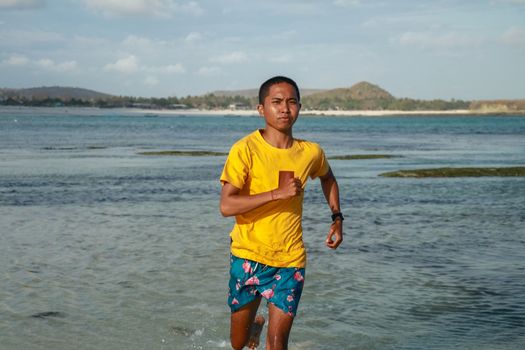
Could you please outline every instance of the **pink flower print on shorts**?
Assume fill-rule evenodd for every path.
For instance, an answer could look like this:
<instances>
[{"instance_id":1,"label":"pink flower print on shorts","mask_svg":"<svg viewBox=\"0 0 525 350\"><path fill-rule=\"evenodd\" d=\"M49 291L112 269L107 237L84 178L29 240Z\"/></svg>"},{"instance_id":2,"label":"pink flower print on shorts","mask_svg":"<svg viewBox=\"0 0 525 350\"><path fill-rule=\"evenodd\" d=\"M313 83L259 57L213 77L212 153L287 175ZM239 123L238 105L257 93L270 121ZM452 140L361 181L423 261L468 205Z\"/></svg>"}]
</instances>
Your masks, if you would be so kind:
<instances>
[{"instance_id":1,"label":"pink flower print on shorts","mask_svg":"<svg viewBox=\"0 0 525 350\"><path fill-rule=\"evenodd\" d=\"M239 258L231 255L230 277L229 286L230 293L228 297L228 303L233 313L258 298L264 297L270 303L271 303L293 317L295 316L299 304L305 277L305 269L296 267L286 268L274 267L246 259Z\"/></svg>"},{"instance_id":2,"label":"pink flower print on shorts","mask_svg":"<svg viewBox=\"0 0 525 350\"><path fill-rule=\"evenodd\" d=\"M261 294L264 298L269 299L271 299L274 295L274 290L272 289L268 289L264 291Z\"/></svg>"},{"instance_id":3,"label":"pink flower print on shorts","mask_svg":"<svg viewBox=\"0 0 525 350\"><path fill-rule=\"evenodd\" d=\"M250 262L247 260L245 260L243 264L243 269L245 273L252 273L253 270L252 269Z\"/></svg>"},{"instance_id":4,"label":"pink flower print on shorts","mask_svg":"<svg viewBox=\"0 0 525 350\"><path fill-rule=\"evenodd\" d=\"M294 279L299 282L303 282L304 280L304 278L300 271L296 271L294 274Z\"/></svg>"},{"instance_id":5,"label":"pink flower print on shorts","mask_svg":"<svg viewBox=\"0 0 525 350\"><path fill-rule=\"evenodd\" d=\"M245 285L259 285L259 280L257 276L254 276L252 277L247 280L246 279Z\"/></svg>"}]
</instances>

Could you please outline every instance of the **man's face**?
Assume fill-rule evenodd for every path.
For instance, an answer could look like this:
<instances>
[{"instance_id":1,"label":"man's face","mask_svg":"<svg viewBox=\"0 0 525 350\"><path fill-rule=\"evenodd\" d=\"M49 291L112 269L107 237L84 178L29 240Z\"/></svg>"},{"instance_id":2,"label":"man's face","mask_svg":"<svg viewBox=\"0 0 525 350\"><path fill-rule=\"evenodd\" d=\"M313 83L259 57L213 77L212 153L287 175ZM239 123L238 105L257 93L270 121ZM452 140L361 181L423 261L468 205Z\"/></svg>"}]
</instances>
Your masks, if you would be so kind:
<instances>
[{"instance_id":1,"label":"man's face","mask_svg":"<svg viewBox=\"0 0 525 350\"><path fill-rule=\"evenodd\" d=\"M266 126L282 132L287 132L291 131L293 125L297 119L301 105L300 105L295 88L291 85L283 82L270 86L268 96L265 97L263 104L258 106L259 114L265 118Z\"/></svg>"}]
</instances>

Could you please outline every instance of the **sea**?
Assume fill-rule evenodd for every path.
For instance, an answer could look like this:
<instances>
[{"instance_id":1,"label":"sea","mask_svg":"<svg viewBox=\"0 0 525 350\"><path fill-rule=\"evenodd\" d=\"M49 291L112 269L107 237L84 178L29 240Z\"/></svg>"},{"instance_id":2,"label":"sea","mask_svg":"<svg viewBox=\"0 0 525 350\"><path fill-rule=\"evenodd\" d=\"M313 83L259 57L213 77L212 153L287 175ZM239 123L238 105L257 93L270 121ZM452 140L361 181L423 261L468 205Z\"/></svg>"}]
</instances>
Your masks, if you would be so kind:
<instances>
[{"instance_id":1,"label":"sea","mask_svg":"<svg viewBox=\"0 0 525 350\"><path fill-rule=\"evenodd\" d=\"M222 155L144 155L156 151L203 151L227 153L233 142L264 125L264 119L254 116L141 113L133 110L1 107L0 112L0 350L67 349L229 349L229 309L226 303L229 260L229 234L234 221L219 214L220 175L226 157ZM525 115L340 117L328 116L301 116L294 127L294 137L319 142L328 157L362 154L383 154L393 158L329 161L339 183L345 235L344 243L335 251L326 248L324 242L332 219L318 180L310 180L305 191L303 227L308 256L305 288L290 337L290 349L436 349L517 350L525 348L525 177L434 178L387 178L379 175L394 170L445 167L498 167L525 166ZM265 302L259 311L267 316Z\"/></svg>"}]
</instances>

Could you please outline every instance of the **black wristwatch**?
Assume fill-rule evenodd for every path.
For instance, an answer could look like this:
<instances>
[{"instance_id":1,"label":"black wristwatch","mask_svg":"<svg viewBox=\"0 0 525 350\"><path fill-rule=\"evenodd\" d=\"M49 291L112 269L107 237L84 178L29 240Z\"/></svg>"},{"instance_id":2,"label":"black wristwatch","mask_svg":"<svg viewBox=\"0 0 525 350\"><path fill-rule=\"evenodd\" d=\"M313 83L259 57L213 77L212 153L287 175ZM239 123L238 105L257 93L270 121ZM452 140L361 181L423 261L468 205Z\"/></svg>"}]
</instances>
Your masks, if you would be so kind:
<instances>
[{"instance_id":1,"label":"black wristwatch","mask_svg":"<svg viewBox=\"0 0 525 350\"><path fill-rule=\"evenodd\" d=\"M342 213L338 212L339 213L335 213L331 215L332 221L335 222L337 218L340 218L342 222L343 220L344 222L344 217Z\"/></svg>"}]
</instances>

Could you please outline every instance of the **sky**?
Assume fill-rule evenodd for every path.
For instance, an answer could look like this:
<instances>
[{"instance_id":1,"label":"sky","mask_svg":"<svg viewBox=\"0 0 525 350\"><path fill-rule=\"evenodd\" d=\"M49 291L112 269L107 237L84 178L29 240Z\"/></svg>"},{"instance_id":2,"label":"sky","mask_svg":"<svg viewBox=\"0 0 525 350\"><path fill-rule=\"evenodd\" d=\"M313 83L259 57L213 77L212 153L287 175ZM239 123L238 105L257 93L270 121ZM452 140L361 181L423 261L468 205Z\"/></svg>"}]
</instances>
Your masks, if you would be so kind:
<instances>
[{"instance_id":1,"label":"sky","mask_svg":"<svg viewBox=\"0 0 525 350\"><path fill-rule=\"evenodd\" d=\"M321 89L344 88L364 80L378 85L397 97L425 99L506 99L525 98L525 0L264 0L259 1L223 0L0 0L0 88L19 88L46 86L65 86L80 87L117 95L156 97L198 95L219 90L257 89L263 81L275 75L285 75L295 79L301 88Z\"/></svg>"}]
</instances>

